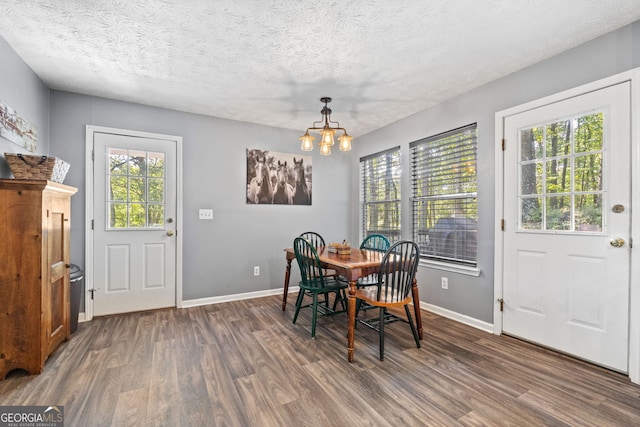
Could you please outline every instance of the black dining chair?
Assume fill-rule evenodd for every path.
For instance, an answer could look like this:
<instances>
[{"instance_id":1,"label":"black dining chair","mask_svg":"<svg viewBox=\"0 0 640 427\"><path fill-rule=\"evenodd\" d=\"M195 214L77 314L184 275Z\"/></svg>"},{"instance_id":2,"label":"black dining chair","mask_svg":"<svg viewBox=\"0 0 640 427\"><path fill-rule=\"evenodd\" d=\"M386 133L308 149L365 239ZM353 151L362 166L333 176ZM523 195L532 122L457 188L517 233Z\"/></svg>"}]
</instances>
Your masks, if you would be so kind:
<instances>
[{"instance_id":1,"label":"black dining chair","mask_svg":"<svg viewBox=\"0 0 640 427\"><path fill-rule=\"evenodd\" d=\"M312 316L311 337L315 339L316 324L318 311L321 311L323 315L331 315L346 312L347 308L346 303L346 296L345 289L349 286L344 282L339 281L332 277L328 277L323 274L323 269L316 248L306 239L297 236L294 241L294 250L297 262L299 266L302 280L299 283L300 290L296 302L296 308L292 323L295 324L301 308L312 307ZM328 307L328 293L336 293L336 302L333 309ZM311 296L312 302L303 306L304 295ZM338 300L342 306L342 311L335 311ZM319 301L319 295L324 295L324 301ZM326 303L323 305L318 303L320 302Z\"/></svg>"},{"instance_id":2,"label":"black dining chair","mask_svg":"<svg viewBox=\"0 0 640 427\"><path fill-rule=\"evenodd\" d=\"M390 246L384 255L375 283L369 286L357 287L355 292L356 304L356 321L379 332L379 342L380 360L384 360L384 325L399 321L403 321L409 324L418 348L420 348L419 336L409 309L409 305L412 301L412 287L419 261L419 249L416 243L409 241L400 241ZM378 318L358 319L358 312L363 302L371 306L380 308ZM405 308L406 319L391 312L387 309L401 306Z\"/></svg>"}]
</instances>

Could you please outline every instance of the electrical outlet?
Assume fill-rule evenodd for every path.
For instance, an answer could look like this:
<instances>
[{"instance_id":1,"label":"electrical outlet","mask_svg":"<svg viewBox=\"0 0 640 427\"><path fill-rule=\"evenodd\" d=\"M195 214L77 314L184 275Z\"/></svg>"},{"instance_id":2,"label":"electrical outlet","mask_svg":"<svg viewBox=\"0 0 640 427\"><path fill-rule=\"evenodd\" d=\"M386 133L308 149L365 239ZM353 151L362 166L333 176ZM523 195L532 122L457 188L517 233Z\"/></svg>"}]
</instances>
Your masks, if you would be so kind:
<instances>
[{"instance_id":1,"label":"electrical outlet","mask_svg":"<svg viewBox=\"0 0 640 427\"><path fill-rule=\"evenodd\" d=\"M441 285L442 289L448 289L448 278L446 277L442 277L441 280Z\"/></svg>"},{"instance_id":2,"label":"electrical outlet","mask_svg":"<svg viewBox=\"0 0 640 427\"><path fill-rule=\"evenodd\" d=\"M213 210L211 209L199 209L199 219L206 219L210 220L213 219Z\"/></svg>"},{"instance_id":3,"label":"electrical outlet","mask_svg":"<svg viewBox=\"0 0 640 427\"><path fill-rule=\"evenodd\" d=\"M260 267L258 266L254 266L254 271L253 269L254 275L255 276L259 276L260 274Z\"/></svg>"}]
</instances>

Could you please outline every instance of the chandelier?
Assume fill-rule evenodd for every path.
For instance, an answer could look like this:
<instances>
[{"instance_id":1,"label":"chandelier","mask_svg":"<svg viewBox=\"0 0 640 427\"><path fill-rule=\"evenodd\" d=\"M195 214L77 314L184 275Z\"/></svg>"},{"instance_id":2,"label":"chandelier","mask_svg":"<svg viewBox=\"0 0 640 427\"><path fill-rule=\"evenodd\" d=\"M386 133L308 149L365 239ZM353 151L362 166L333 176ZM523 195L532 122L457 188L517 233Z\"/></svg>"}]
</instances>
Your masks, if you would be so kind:
<instances>
[{"instance_id":1,"label":"chandelier","mask_svg":"<svg viewBox=\"0 0 640 427\"><path fill-rule=\"evenodd\" d=\"M321 111L322 119L313 123L312 127L307 128L305 134L300 137L301 143L301 149L304 151L311 151L313 148L313 142L315 137L309 134L310 129L320 131L321 138L319 143L321 155L327 156L331 154L331 147L335 144L334 140L334 136L337 130L343 131L343 135L338 138L339 142L339 149L342 151L350 151L353 137L347 134L347 130L339 126L339 122L330 120L332 111L327 104L333 100L329 97L323 97L319 100L325 104ZM333 127L329 124L335 124L337 127ZM322 127L316 126L325 123Z\"/></svg>"}]
</instances>

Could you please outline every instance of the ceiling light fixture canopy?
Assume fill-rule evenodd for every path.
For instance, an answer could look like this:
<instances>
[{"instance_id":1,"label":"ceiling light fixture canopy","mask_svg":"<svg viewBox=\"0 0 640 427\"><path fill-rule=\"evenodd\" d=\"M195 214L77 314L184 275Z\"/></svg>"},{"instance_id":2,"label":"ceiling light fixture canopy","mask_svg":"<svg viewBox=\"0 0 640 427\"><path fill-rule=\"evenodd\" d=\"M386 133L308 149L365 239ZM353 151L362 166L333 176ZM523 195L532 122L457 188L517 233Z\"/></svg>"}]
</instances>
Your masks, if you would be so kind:
<instances>
[{"instance_id":1,"label":"ceiling light fixture canopy","mask_svg":"<svg viewBox=\"0 0 640 427\"><path fill-rule=\"evenodd\" d=\"M335 144L334 137L337 130L343 131L343 135L338 138L339 142L339 149L342 151L351 151L351 142L353 138L347 133L346 129L340 127L339 122L330 120L332 111L327 104L333 100L329 97L323 97L319 100L325 104L321 111L322 119L313 123L312 127L307 128L305 134L300 137L302 151L312 151L314 138L308 131L319 131L321 136L320 143L320 154L326 156L331 155L331 147ZM337 125L332 128L331 124ZM323 124L322 128L317 126Z\"/></svg>"}]
</instances>

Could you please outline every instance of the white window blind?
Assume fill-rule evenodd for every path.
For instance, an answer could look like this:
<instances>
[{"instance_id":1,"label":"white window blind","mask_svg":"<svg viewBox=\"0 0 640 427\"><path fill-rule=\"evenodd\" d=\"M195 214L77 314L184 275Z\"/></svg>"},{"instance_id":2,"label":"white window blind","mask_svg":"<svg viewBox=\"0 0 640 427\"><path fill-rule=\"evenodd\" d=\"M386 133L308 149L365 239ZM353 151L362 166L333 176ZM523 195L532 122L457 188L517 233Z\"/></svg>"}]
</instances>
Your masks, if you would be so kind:
<instances>
[{"instance_id":1,"label":"white window blind","mask_svg":"<svg viewBox=\"0 0 640 427\"><path fill-rule=\"evenodd\" d=\"M391 243L400 240L400 201L401 196L400 187L401 172L400 161L400 148L396 147L389 150L364 157L360 159L361 179L361 212L362 238L372 234L381 234L387 237Z\"/></svg>"},{"instance_id":2,"label":"white window blind","mask_svg":"<svg viewBox=\"0 0 640 427\"><path fill-rule=\"evenodd\" d=\"M477 266L477 175L476 170L477 148L477 125L473 124L410 143L412 170L412 199L413 239L420 246L421 256L438 261L473 266Z\"/></svg>"}]
</instances>

